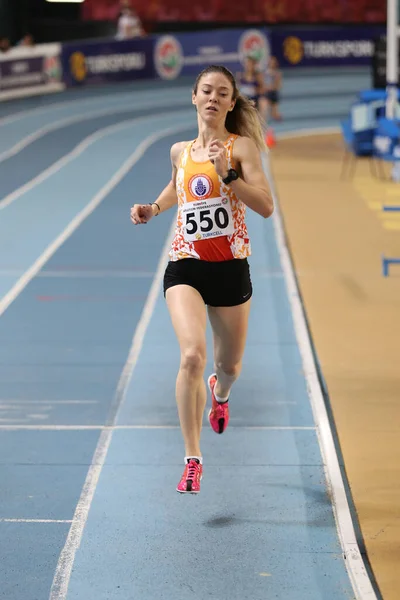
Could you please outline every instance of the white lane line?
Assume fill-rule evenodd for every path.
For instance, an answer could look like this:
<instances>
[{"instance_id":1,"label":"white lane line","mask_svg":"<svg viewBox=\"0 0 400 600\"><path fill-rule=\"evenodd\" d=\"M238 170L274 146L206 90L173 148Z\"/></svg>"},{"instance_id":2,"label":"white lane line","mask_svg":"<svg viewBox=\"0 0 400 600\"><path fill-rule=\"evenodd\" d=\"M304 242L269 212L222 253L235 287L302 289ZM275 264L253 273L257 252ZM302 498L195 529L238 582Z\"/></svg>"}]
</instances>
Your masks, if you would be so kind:
<instances>
[{"instance_id":1,"label":"white lane line","mask_svg":"<svg viewBox=\"0 0 400 600\"><path fill-rule=\"evenodd\" d=\"M96 278L98 277L103 278L107 277L116 278L154 278L154 272L119 270L110 270L76 271L46 270L41 272L38 276L52 278Z\"/></svg>"},{"instance_id":2,"label":"white lane line","mask_svg":"<svg viewBox=\"0 0 400 600\"><path fill-rule=\"evenodd\" d=\"M291 259L289 252L277 195L267 156L264 163L273 193L275 205L275 210L272 217L276 240L282 266L285 276L288 296L291 308L296 336L302 358L304 374L306 380L310 402L317 428L317 435L325 468L325 474L328 487L331 494L334 514L339 538L343 552L345 565L357 600L378 600L369 577L358 545L344 484L337 455L333 436L319 380L317 367L314 358L311 341ZM332 128L325 128L300 132L302 137L332 133ZM299 137L297 132L285 133L285 139Z\"/></svg>"},{"instance_id":3,"label":"white lane line","mask_svg":"<svg viewBox=\"0 0 400 600\"><path fill-rule=\"evenodd\" d=\"M161 108L166 109L166 103L164 97L160 101L149 101L145 104L133 105L131 98L129 103L120 107L97 110L87 113L83 113L55 121L39 129L25 137L9 149L0 154L0 163L17 154L29 145L49 133L63 127L99 117L115 115L130 111L132 112L140 110Z\"/></svg>"},{"instance_id":4,"label":"white lane line","mask_svg":"<svg viewBox=\"0 0 400 600\"><path fill-rule=\"evenodd\" d=\"M63 524L64 523L68 524L72 523L72 520L50 519L27 519L19 518L21 519L13 518L0 518L0 522L9 523L35 523L46 524L59 523Z\"/></svg>"},{"instance_id":5,"label":"white lane line","mask_svg":"<svg viewBox=\"0 0 400 600\"><path fill-rule=\"evenodd\" d=\"M0 424L0 431L89 431L91 430L100 431L107 428L100 425L39 425L9 424ZM7 421L11 422L11 419L3 419L3 421Z\"/></svg>"},{"instance_id":6,"label":"white lane line","mask_svg":"<svg viewBox=\"0 0 400 600\"><path fill-rule=\"evenodd\" d=\"M236 426L232 425L232 429L233 428L241 429L240 428L252 430L266 430L287 431L315 431L317 427L313 426Z\"/></svg>"},{"instance_id":7,"label":"white lane line","mask_svg":"<svg viewBox=\"0 0 400 600\"><path fill-rule=\"evenodd\" d=\"M82 105L88 104L88 101L77 100L79 101L64 101L50 104L46 106L38 107L26 110L19 111L10 115L5 116L0 119L0 127L8 125L14 123L23 119L30 116L36 116L47 113L52 109L56 109L61 108L72 106L82 101Z\"/></svg>"},{"instance_id":8,"label":"white lane line","mask_svg":"<svg viewBox=\"0 0 400 600\"><path fill-rule=\"evenodd\" d=\"M112 426L102 425L19 425L6 425L0 425L0 431L10 430L11 431L71 431L84 431L88 430L105 431L130 430L159 430L180 429L180 425L116 425ZM260 430L293 431L316 431L316 426L237 426L232 424L228 428L233 429Z\"/></svg>"},{"instance_id":9,"label":"white lane line","mask_svg":"<svg viewBox=\"0 0 400 600\"><path fill-rule=\"evenodd\" d=\"M81 100L64 101L50 104L44 107L38 107L31 109L20 111L16 113L0 118L0 127L8 125L19 121L27 117L33 116L37 116L41 114L45 114L60 108L66 108L81 104L82 108L83 107L90 104L90 99L81 101ZM93 98L91 100L93 103Z\"/></svg>"},{"instance_id":10,"label":"white lane line","mask_svg":"<svg viewBox=\"0 0 400 600\"><path fill-rule=\"evenodd\" d=\"M0 398L0 408L4 408L9 405L13 406L28 405L66 405L97 404L100 402L97 400L30 400L10 399L6 399Z\"/></svg>"},{"instance_id":11,"label":"white lane line","mask_svg":"<svg viewBox=\"0 0 400 600\"><path fill-rule=\"evenodd\" d=\"M119 380L108 420L108 427L102 431L77 506L65 545L59 558L49 597L50 600L61 600L66 598L76 552L79 547L93 498L112 438L113 432L119 411L125 398L126 391L141 350L146 332L151 319L160 290L163 275L168 258L168 254L175 230L175 220L173 220L163 248L154 278L139 321L134 334L129 354Z\"/></svg>"},{"instance_id":12,"label":"white lane line","mask_svg":"<svg viewBox=\"0 0 400 600\"><path fill-rule=\"evenodd\" d=\"M0 200L0 210L6 208L25 193L31 190L56 173L72 161L81 155L88 147L101 139L118 131L125 128L129 125L144 123L154 123L155 117L154 116L140 117L131 119L108 126L99 130L87 137L72 150L22 186ZM176 112L171 112L164 115L159 119L171 116L176 116Z\"/></svg>"},{"instance_id":13,"label":"white lane line","mask_svg":"<svg viewBox=\"0 0 400 600\"><path fill-rule=\"evenodd\" d=\"M0 118L0 127L14 123L30 116L36 116L42 114L48 114L56 111L60 108L72 108L77 106L83 108L87 106L93 109L93 106L96 101L96 97L91 97L83 100L79 98L75 100L68 100L59 102L49 103L48 105L31 109L25 110ZM154 98L154 90L133 90L130 92L124 92L101 97L103 102L106 98L105 104L112 105L124 100L125 98L132 103L143 102L150 102L153 94ZM183 87L172 88L173 92L169 89L161 89L161 94L164 100L170 96L172 101L175 96L179 98L190 90L189 86L181 86Z\"/></svg>"},{"instance_id":14,"label":"white lane line","mask_svg":"<svg viewBox=\"0 0 400 600\"><path fill-rule=\"evenodd\" d=\"M18 280L4 297L0 301L0 317L8 307L17 297L27 285L36 275L43 266L59 248L119 183L127 174L135 164L144 154L147 149L155 142L167 136L177 132L190 129L189 125L183 125L178 127L170 127L162 130L149 136L142 141L131 156L126 160L120 168L86 206L85 208L81 210L61 233L45 250L32 265Z\"/></svg>"}]
</instances>

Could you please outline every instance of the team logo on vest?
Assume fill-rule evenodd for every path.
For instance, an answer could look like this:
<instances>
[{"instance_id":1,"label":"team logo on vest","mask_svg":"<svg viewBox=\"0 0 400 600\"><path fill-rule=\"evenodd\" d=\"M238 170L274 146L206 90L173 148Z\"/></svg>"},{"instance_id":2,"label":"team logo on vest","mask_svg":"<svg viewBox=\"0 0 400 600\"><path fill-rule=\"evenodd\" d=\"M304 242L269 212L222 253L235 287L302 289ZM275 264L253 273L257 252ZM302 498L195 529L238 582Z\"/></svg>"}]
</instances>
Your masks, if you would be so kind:
<instances>
[{"instance_id":1,"label":"team logo on vest","mask_svg":"<svg viewBox=\"0 0 400 600\"><path fill-rule=\"evenodd\" d=\"M259 30L255 29L248 30L240 37L238 50L242 64L247 57L254 58L257 62L260 69L265 69L270 55L270 46L266 35Z\"/></svg>"},{"instance_id":2,"label":"team logo on vest","mask_svg":"<svg viewBox=\"0 0 400 600\"><path fill-rule=\"evenodd\" d=\"M212 181L208 176L204 174L200 174L192 177L189 182L189 189L192 196L198 199L206 199L210 197L212 193L213 189L213 185Z\"/></svg>"},{"instance_id":3,"label":"team logo on vest","mask_svg":"<svg viewBox=\"0 0 400 600\"><path fill-rule=\"evenodd\" d=\"M304 49L303 42L297 37L291 36L284 39L283 45L283 52L285 57L289 63L294 64L298 64L303 59L304 53Z\"/></svg>"},{"instance_id":4,"label":"team logo on vest","mask_svg":"<svg viewBox=\"0 0 400 600\"><path fill-rule=\"evenodd\" d=\"M167 35L160 38L155 45L154 52L154 61L156 70L159 76L163 79L171 80L176 78L180 74L183 64L183 50L178 40L174 36Z\"/></svg>"}]
</instances>

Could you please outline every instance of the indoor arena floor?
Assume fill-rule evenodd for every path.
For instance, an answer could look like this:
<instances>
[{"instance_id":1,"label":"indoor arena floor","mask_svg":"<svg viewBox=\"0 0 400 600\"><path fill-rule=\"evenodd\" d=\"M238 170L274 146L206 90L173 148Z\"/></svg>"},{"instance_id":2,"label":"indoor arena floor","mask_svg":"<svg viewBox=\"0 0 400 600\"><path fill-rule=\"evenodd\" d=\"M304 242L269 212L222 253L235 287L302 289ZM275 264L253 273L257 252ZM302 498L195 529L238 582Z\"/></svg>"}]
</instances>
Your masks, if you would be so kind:
<instances>
[{"instance_id":1,"label":"indoor arena floor","mask_svg":"<svg viewBox=\"0 0 400 600\"><path fill-rule=\"evenodd\" d=\"M360 525L364 544L384 600L398 600L400 587L400 531L399 508L400 486L400 370L399 366L400 346L399 302L400 294L400 266L391 265L388 278L382 275L382 258L400 258L400 221L398 213L383 212L382 206L400 205L400 186L390 180L390 166L371 165L368 160L358 160L355 165L347 164L343 173L343 143L340 134L288 138L280 141L273 155L273 169L295 269L313 339L329 396L345 467Z\"/></svg>"},{"instance_id":2,"label":"indoor arena floor","mask_svg":"<svg viewBox=\"0 0 400 600\"><path fill-rule=\"evenodd\" d=\"M369 85L368 73L358 70L344 72L306 72L287 78L282 109L286 120L276 129L285 136L264 163L276 191L277 208L271 220L247 213L253 251L250 263L254 288L248 340L241 377L232 392L230 428L220 437L211 431L205 419L202 437L204 472L200 496L180 496L175 491L183 466L183 448L173 392L180 355L162 294L161 283L173 230L174 212L165 213L145 227L131 226L128 209L134 202L151 202L170 179L169 148L174 141L195 137L196 123L188 82L143 84L75 91L0 105L0 420L0 565L0 597L9 600L182 600L187 598L225 600L338 600L379 598L374 575L387 600L394 600L394 537L386 537L398 518L390 491L396 487L394 393L396 380L394 299L397 277L380 278L380 259L369 245L363 253L359 204L370 187L362 164L353 183L340 183L338 137L310 137L312 131L337 127L357 91ZM376 262L360 268L365 280L355 278L350 254ZM380 327L379 340L368 338L361 319ZM381 341L390 339L390 360L378 355ZM338 295L341 303L351 302L351 313L339 318ZM361 245L345 246L351 230L357 233ZM374 573L370 571L355 514L358 518ZM330 414L330 405L337 425L341 454ZM319 169L320 151L327 153L325 167ZM212 366L210 331L208 369ZM341 192L337 206L333 187ZM381 294L374 285L388 287Z\"/></svg>"}]
</instances>

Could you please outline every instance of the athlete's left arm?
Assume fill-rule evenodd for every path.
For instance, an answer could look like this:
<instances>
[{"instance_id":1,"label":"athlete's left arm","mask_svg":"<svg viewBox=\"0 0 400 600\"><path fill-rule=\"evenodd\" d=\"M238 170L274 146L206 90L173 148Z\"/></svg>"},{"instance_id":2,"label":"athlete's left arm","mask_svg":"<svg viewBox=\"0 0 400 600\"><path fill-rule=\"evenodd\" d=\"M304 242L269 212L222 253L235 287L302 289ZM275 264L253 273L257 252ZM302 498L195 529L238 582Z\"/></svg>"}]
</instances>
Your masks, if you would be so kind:
<instances>
[{"instance_id":1,"label":"athlete's left arm","mask_svg":"<svg viewBox=\"0 0 400 600\"><path fill-rule=\"evenodd\" d=\"M235 162L240 164L241 176L238 180L232 181L229 185L238 197L242 201L250 208L262 216L267 218L272 215L274 208L272 194L263 169L260 152L253 140L247 137L240 137L235 140L233 151L233 158Z\"/></svg>"}]
</instances>

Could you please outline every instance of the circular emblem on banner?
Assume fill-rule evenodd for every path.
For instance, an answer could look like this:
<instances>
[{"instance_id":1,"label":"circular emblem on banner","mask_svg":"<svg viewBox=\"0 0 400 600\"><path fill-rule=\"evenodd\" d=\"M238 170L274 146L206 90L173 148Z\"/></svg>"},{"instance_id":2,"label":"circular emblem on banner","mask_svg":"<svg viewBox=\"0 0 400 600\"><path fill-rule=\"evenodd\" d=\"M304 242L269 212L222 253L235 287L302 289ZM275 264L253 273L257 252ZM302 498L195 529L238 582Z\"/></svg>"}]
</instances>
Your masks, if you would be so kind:
<instances>
[{"instance_id":1,"label":"circular emblem on banner","mask_svg":"<svg viewBox=\"0 0 400 600\"><path fill-rule=\"evenodd\" d=\"M270 44L265 34L259 30L255 29L252 29L242 34L239 40L239 45L238 50L242 64L247 57L253 58L257 61L259 69L265 69L270 55Z\"/></svg>"},{"instance_id":2,"label":"circular emblem on banner","mask_svg":"<svg viewBox=\"0 0 400 600\"><path fill-rule=\"evenodd\" d=\"M212 181L209 176L204 174L200 174L192 177L189 182L189 189L192 196L198 199L206 199L210 197L212 193L213 189L213 185Z\"/></svg>"},{"instance_id":3,"label":"circular emblem on banner","mask_svg":"<svg viewBox=\"0 0 400 600\"><path fill-rule=\"evenodd\" d=\"M86 78L87 74L87 69L85 55L81 52L74 52L70 57L69 61L71 74L76 81L81 82Z\"/></svg>"},{"instance_id":4,"label":"circular emblem on banner","mask_svg":"<svg viewBox=\"0 0 400 600\"><path fill-rule=\"evenodd\" d=\"M297 37L291 36L284 39L283 45L283 52L286 59L292 64L298 64L303 59L304 53L304 49L302 41Z\"/></svg>"},{"instance_id":5,"label":"circular emblem on banner","mask_svg":"<svg viewBox=\"0 0 400 600\"><path fill-rule=\"evenodd\" d=\"M57 56L44 56L43 66L44 72L47 78L47 82L57 82L61 81L62 71L60 61Z\"/></svg>"},{"instance_id":6,"label":"circular emblem on banner","mask_svg":"<svg viewBox=\"0 0 400 600\"><path fill-rule=\"evenodd\" d=\"M175 79L180 74L183 64L183 50L178 40L174 36L166 35L168 36L163 36L156 42L154 50L154 60L157 73L162 79L169 79L167 80Z\"/></svg>"}]
</instances>

